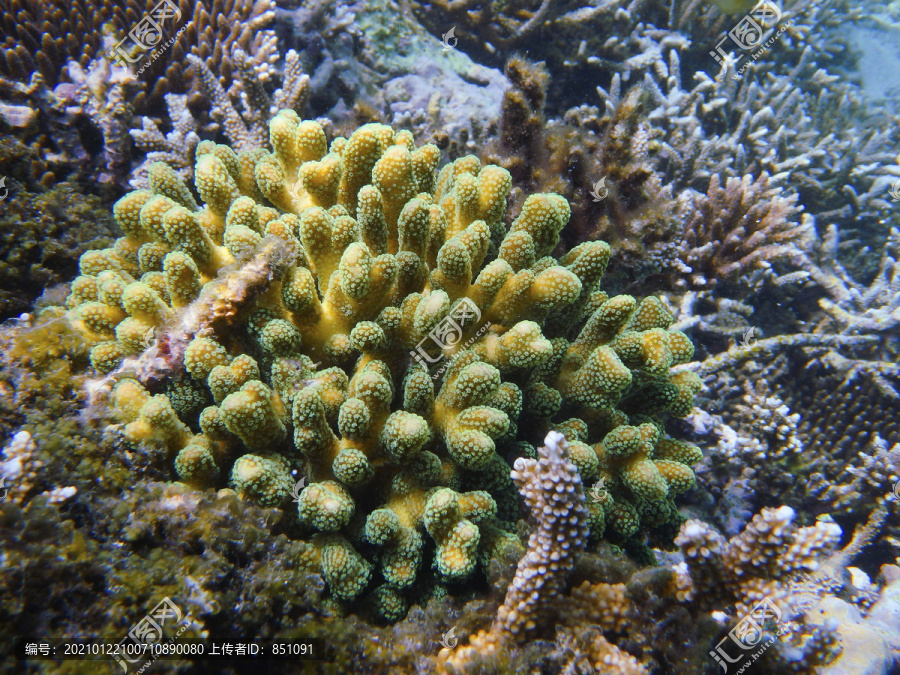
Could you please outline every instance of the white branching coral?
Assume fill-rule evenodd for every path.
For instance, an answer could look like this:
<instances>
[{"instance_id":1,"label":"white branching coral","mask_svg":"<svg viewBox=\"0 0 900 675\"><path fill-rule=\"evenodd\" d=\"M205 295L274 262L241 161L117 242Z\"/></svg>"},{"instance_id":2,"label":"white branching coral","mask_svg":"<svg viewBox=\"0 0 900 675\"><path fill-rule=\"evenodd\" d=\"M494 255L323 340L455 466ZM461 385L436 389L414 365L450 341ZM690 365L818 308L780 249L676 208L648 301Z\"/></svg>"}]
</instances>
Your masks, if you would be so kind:
<instances>
[{"instance_id":1,"label":"white branching coral","mask_svg":"<svg viewBox=\"0 0 900 675\"><path fill-rule=\"evenodd\" d=\"M495 627L516 636L533 631L539 623L548 603L552 603L556 594L563 591L576 554L584 548L588 535L588 517L581 478L576 467L569 459L569 449L565 438L560 432L552 431L546 437L544 446L538 449L539 459L518 458L511 476L538 526L530 536L526 555L521 559L503 605L499 609Z\"/></svg>"}]
</instances>

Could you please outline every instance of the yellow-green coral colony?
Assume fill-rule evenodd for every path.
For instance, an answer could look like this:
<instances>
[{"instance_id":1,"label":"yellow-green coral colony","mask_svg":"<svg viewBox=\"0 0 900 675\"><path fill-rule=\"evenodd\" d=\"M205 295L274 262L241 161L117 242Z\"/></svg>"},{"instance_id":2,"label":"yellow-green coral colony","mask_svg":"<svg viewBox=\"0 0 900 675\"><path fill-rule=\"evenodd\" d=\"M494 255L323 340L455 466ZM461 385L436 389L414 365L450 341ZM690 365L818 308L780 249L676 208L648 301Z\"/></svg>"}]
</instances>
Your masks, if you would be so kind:
<instances>
[{"instance_id":1,"label":"yellow-green coral colony","mask_svg":"<svg viewBox=\"0 0 900 675\"><path fill-rule=\"evenodd\" d=\"M605 242L586 242L557 259L551 255L570 213L566 200L554 194L530 195L508 231L503 222L511 180L507 171L469 155L437 170L439 152L433 145L415 147L411 133L372 123L329 143L320 125L283 110L270 122L270 150L235 153L228 147L203 141L197 150L194 184L200 202L172 170L159 163L149 172L150 189L132 192L115 204L115 216L124 233L112 248L84 254L68 300L72 320L94 341L93 366L118 378L111 400L128 442L155 442L169 450L179 480L198 487L231 487L243 498L267 507L292 507L292 489L300 475L309 479L296 504L299 522L309 533L311 563L318 566L336 599L354 600L372 580L382 583L372 597L396 618L402 591L433 569L441 581L466 578L478 566L486 522L496 531L518 517L508 464L553 427L566 434L582 480L597 498L590 500L592 533L626 539L675 518L672 496L691 487L698 449L665 436L659 414L687 415L700 382L691 373L670 374L670 366L691 360L693 349L685 334L668 329L673 319L656 298L609 297L597 287L611 254Z\"/></svg>"}]
</instances>

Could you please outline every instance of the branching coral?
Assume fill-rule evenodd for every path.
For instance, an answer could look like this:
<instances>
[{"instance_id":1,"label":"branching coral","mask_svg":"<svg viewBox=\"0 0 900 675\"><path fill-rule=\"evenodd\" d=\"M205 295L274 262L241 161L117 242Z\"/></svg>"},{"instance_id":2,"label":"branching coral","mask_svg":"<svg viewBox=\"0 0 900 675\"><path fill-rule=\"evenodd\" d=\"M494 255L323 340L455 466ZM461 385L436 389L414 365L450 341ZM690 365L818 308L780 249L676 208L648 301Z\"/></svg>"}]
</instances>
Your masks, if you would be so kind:
<instances>
[{"instance_id":1,"label":"branching coral","mask_svg":"<svg viewBox=\"0 0 900 675\"><path fill-rule=\"evenodd\" d=\"M695 673L712 663L710 650L722 636L722 623L730 624L756 610L760 636L780 630L782 644L766 653L762 660L774 672L814 672L838 653L836 629L849 630L848 623L826 620L810 611L810 601L836 601L844 567L872 537L870 526L846 550L822 563L825 554L840 538L840 527L825 521L804 529L793 525L794 512L791 508L764 509L745 530L727 542L704 523L692 520L683 524L677 540L687 562L673 567L650 568L637 572L607 567L602 570L611 581L578 580L592 564L594 554L581 553L572 546L582 540L576 531L547 543L540 535L564 522L569 529L585 516L580 486L557 490L556 485L566 485L565 447L557 447L551 435L538 461L530 460L526 470L537 470L545 476L536 492L524 483L523 496L552 495L553 507L533 508L536 529L490 630L477 630L464 645L443 648L437 656L438 673L509 672L525 636L550 638L550 626L556 626L555 647L551 662L625 675L654 672ZM828 584L809 574L822 564L825 577L838 576ZM682 639L669 646L674 625ZM757 606L770 612L760 620ZM578 558L574 575L570 566Z\"/></svg>"},{"instance_id":2,"label":"branching coral","mask_svg":"<svg viewBox=\"0 0 900 675\"><path fill-rule=\"evenodd\" d=\"M606 97L604 113L587 106L570 110L563 121L544 122L543 111L549 74L541 68L514 57L507 65L507 74L514 87L505 93L499 139L485 149L485 157L508 168L514 178L513 211L526 190L551 190L565 196L572 203L573 223L565 237L568 244L595 239L605 240L614 249L610 272L623 282L640 281L649 276L664 277L672 287L704 288L719 282L734 287L732 293L758 289L763 281L777 279L779 273L808 263L806 253L815 238L812 219L798 220L797 196L787 192L766 174L733 176L706 175L701 194L665 178L672 161L671 134L661 124L655 83L649 78L621 93L621 80L617 74ZM681 77L676 55L670 65L673 82ZM780 263L785 270L772 271Z\"/></svg>"},{"instance_id":3,"label":"branching coral","mask_svg":"<svg viewBox=\"0 0 900 675\"><path fill-rule=\"evenodd\" d=\"M738 616L744 614L763 597L768 597L778 605L787 599L787 584L804 572L814 571L818 566L817 557L840 540L841 529L835 523L817 522L814 526L798 528L792 524L796 513L789 506L776 509L769 508L756 515L744 531L727 541L702 521L689 521L683 526L676 543L682 548L692 582L690 593L694 593L697 600L710 606L734 605Z\"/></svg>"},{"instance_id":4,"label":"branching coral","mask_svg":"<svg viewBox=\"0 0 900 675\"><path fill-rule=\"evenodd\" d=\"M516 636L536 629L539 622L546 622L548 618L546 610L540 603L547 603L564 588L576 555L586 542L588 515L580 478L576 466L567 460L568 447L563 436L558 432L551 432L538 452L538 460L517 459L513 476L538 526L529 539L528 551L520 563L505 600L498 613L496 629Z\"/></svg>"},{"instance_id":5,"label":"branching coral","mask_svg":"<svg viewBox=\"0 0 900 675\"><path fill-rule=\"evenodd\" d=\"M749 64L749 72L738 78L730 67L715 77L702 71L695 74L696 85L687 89L677 49L668 47L662 69L644 68L641 86L651 98L649 117L661 147L659 155L666 180L679 189L685 185L704 193L712 176L721 175L720 184L729 177L768 174L773 182L798 195L798 204L824 227L836 222L865 238L868 245L880 245L887 228L871 228L866 224L896 222L894 213L885 197L896 173L895 130L868 124L867 120L879 116L875 103L865 101L859 88L843 75L841 65L834 62L832 51L806 37L817 32L811 25L826 27L849 9L836 2L786 10L792 20L810 23L791 27L776 44L775 50L789 50L789 54L774 54L772 59ZM848 252L855 265L864 268L871 264ZM840 31L826 31L830 38L843 39ZM839 21L849 21L846 13Z\"/></svg>"},{"instance_id":6,"label":"branching coral","mask_svg":"<svg viewBox=\"0 0 900 675\"><path fill-rule=\"evenodd\" d=\"M129 0L123 4L103 0L78 0L73 3L60 2L40 3L30 0L17 0L2 14L2 32L6 36L0 62L0 73L13 79L26 80L36 71L52 86L56 85L64 65L72 59L84 68L104 50L108 50L106 24L122 39L123 63L135 64L135 70L145 64L144 81L154 86L147 94L153 99L160 99L164 93L183 93L186 89L181 64L188 53L202 59L228 83L237 69L233 62L233 49L238 48L257 57L257 71L262 78L269 76L274 58L274 33L266 28L274 19L274 3L267 0L258 1L242 0L230 4L227 15L223 15L221 6L208 2L177 1L178 15L167 9L160 25L166 33L156 41L176 37L173 45L151 61L150 52L141 49L125 36L160 3L156 0ZM139 109L142 104L139 98L135 103Z\"/></svg>"},{"instance_id":7,"label":"branching coral","mask_svg":"<svg viewBox=\"0 0 900 675\"><path fill-rule=\"evenodd\" d=\"M788 507L765 509L755 516L745 530L728 542L701 521L689 521L683 525L677 541L683 552L690 581L681 592L701 607L728 606L734 605L735 617L742 618L765 607L760 619L761 630L773 613L777 621L787 621L789 617L797 617L798 595L804 587L796 585L803 579L801 574L818 568L820 555L840 539L841 529L833 523L817 522L814 526L798 528L792 524L795 512ZM788 653L782 648L776 652L775 661L782 659L801 663L807 668L823 665L833 659L839 650L834 624L826 623L819 626L810 625L787 632L787 639L795 643L789 647L800 650L801 655Z\"/></svg>"},{"instance_id":8,"label":"branching coral","mask_svg":"<svg viewBox=\"0 0 900 675\"><path fill-rule=\"evenodd\" d=\"M130 68L114 64L111 54L101 51L83 67L74 59L63 66L61 76L65 81L51 89L41 73L34 73L27 83L0 78L0 94L6 102L0 102L4 120L11 126L16 137L30 144L33 153L31 173L45 185L73 171L103 183L124 179L127 174L131 152L131 140L128 135L136 97L141 98L142 86ZM103 42L107 49L113 48L114 40L105 35Z\"/></svg>"},{"instance_id":9,"label":"branching coral","mask_svg":"<svg viewBox=\"0 0 900 675\"><path fill-rule=\"evenodd\" d=\"M433 566L440 582L464 578L475 572L480 555L503 538L498 509L513 519L508 463L555 425L570 435L580 480L605 479L608 497L591 511L595 537L605 531L622 541L679 520L671 498L692 486L696 448L664 436L665 417L689 414L699 382L691 372L670 376L670 366L689 361L694 350L684 334L668 330L673 318L655 298L611 297L597 288L610 256L605 242L586 242L558 260L550 256L569 217L568 203L556 194L535 194L525 200L508 233L502 225L511 180L507 171L466 156L436 172L439 153L433 145L416 148L410 134L372 123L328 144L322 127L284 109L268 124L271 149L241 150L205 142L198 145L194 179L203 207L171 168L155 163L148 173L150 188L123 196L113 210L125 234L113 247L84 255L68 301L71 319L95 344L91 354L94 367L119 379L111 395L125 440L164 447L183 482L198 486L230 484L241 496L271 506L287 504L296 471L311 480L298 499L298 525L314 535L312 558L340 600L351 601L365 592L370 572L402 595L420 577L419 568Z\"/></svg>"},{"instance_id":10,"label":"branching coral","mask_svg":"<svg viewBox=\"0 0 900 675\"><path fill-rule=\"evenodd\" d=\"M66 67L68 78L74 85L75 89L71 97L76 105L69 107L77 122L77 115L85 115L102 134L104 169L99 181L103 182L122 177L129 169L131 144L128 131L134 111L131 99L140 88L130 69L114 65L108 54L100 54L88 64L85 72L76 61L70 61ZM112 40L105 40L104 44L111 46Z\"/></svg>"},{"instance_id":11,"label":"branching coral","mask_svg":"<svg viewBox=\"0 0 900 675\"><path fill-rule=\"evenodd\" d=\"M708 457L698 471L698 483L716 496L715 520L731 534L759 507L784 503L811 514L829 514L848 528L860 523L879 504L883 504L900 476L897 448L900 432L896 419L900 406L894 365L868 359L878 342L874 336L835 335L814 333L777 336L732 349L692 365L708 386L699 404L703 409L687 418L694 428L693 440L703 446ZM743 383L752 381L763 383L748 392Z\"/></svg>"},{"instance_id":12,"label":"branching coral","mask_svg":"<svg viewBox=\"0 0 900 675\"><path fill-rule=\"evenodd\" d=\"M566 244L573 246L585 240L604 240L613 248L610 273L626 280L639 279L658 272L673 264L677 256L675 241L683 218L677 209L671 209L672 191L662 185L651 156L657 146L644 119L645 96L639 88L632 89L623 101L610 102L608 113L600 117L596 109L576 109L567 114L565 121L544 119L544 109L550 77L543 67L516 57L507 62L506 74L514 86L504 94L498 139L487 146L483 152L485 158L510 170L513 180L511 212L515 213L528 191L549 190L565 196L572 207L572 224L562 236Z\"/></svg>"},{"instance_id":13,"label":"branching coral","mask_svg":"<svg viewBox=\"0 0 900 675\"><path fill-rule=\"evenodd\" d=\"M689 283L702 287L712 283L731 283L748 278L751 271L762 266L770 266L780 260L803 259L803 249L811 244L813 233L810 223L799 224L793 221L797 214L796 197L783 197L780 189L770 187L768 175L762 174L755 180L748 176L726 179L723 186L718 176L713 176L706 195L696 197L686 211L679 256L682 262L690 270Z\"/></svg>"},{"instance_id":14,"label":"branching coral","mask_svg":"<svg viewBox=\"0 0 900 675\"><path fill-rule=\"evenodd\" d=\"M900 230L892 228L888 236L875 277L867 288L854 280L846 271L838 260L839 234L837 228L831 226L817 248L816 264L810 261L805 267L815 281L826 290L830 298L820 299L819 304L843 329L850 333L882 333L886 341L900 322L900 238ZM897 351L897 346L893 344L892 349Z\"/></svg>"},{"instance_id":15,"label":"branching coral","mask_svg":"<svg viewBox=\"0 0 900 675\"><path fill-rule=\"evenodd\" d=\"M136 147L145 154L145 161L132 171L131 186L138 188L148 188L147 174L151 165L156 162L162 162L178 173L182 179L187 180L192 176L194 152L200 140L197 131L197 123L187 106L187 95L166 94L165 99L168 115L174 128L164 135L153 121L146 117L141 118L141 129L132 129L128 132L134 140Z\"/></svg>"},{"instance_id":16,"label":"branching coral","mask_svg":"<svg viewBox=\"0 0 900 675\"><path fill-rule=\"evenodd\" d=\"M266 82L273 79L277 51L275 33L267 28L274 18L274 2L268 0L231 2L227 7L208 2L131 0L117 5L111 2L41 3L23 0L15 2L0 18L6 38L0 49L0 95L15 106L0 105L8 114L15 111L15 128L19 136L38 136L40 159L61 165L56 172L84 171L87 157L102 155L95 168L101 179L127 182L131 144L129 132L135 114L144 115L137 143L151 152L164 152L181 157L181 170L193 164L191 138L186 136L185 106L169 106L171 130L167 142L156 125L164 111L163 97L185 95L192 89L209 90L182 66L187 56L201 62L219 87L228 87L232 99L245 98L245 107L253 110ZM292 85L297 67L288 60L283 70L284 91ZM276 112L265 107L257 111L263 121ZM286 96L278 107L294 107L295 101ZM180 147L172 154L173 145L183 142L189 147ZM138 43L131 35L141 35L144 42ZM139 184L147 171L138 170ZM49 135L44 124L54 129Z\"/></svg>"}]
</instances>

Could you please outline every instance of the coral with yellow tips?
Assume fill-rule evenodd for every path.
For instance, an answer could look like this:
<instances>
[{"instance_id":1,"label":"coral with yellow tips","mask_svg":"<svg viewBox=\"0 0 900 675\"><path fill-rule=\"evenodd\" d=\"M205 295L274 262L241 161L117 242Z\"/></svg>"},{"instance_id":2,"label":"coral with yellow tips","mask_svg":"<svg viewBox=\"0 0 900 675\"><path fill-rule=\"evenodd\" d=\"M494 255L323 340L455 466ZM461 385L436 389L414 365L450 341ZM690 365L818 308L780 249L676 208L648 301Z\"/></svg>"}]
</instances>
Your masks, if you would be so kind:
<instances>
[{"instance_id":1,"label":"coral with yellow tips","mask_svg":"<svg viewBox=\"0 0 900 675\"><path fill-rule=\"evenodd\" d=\"M693 373L669 371L692 357L692 346L658 300L606 295L598 287L611 255L605 242L586 242L556 260L552 255L571 212L565 198L550 193L529 196L507 232L505 219L510 173L469 155L438 169L439 150L382 124L366 124L345 138L328 139L322 126L283 110L269 123L269 147L240 151L205 141L197 147L194 181L199 204L176 172L159 165L151 169L148 189L127 194L113 208L124 235L110 248L84 254L67 305L71 321L93 345L92 363L119 382L112 398L127 442L157 442L167 447L177 478L196 488L232 486L241 498L269 507L286 507L297 475L310 481L296 498L298 522L309 538L310 564L322 573L334 597L348 603L364 596L391 617L406 607L407 594L430 577L438 583L477 575L519 514L510 468L553 428L567 434L572 481L604 482L603 501L583 508L571 526L622 541L678 521L671 497L693 486L694 450L663 435L665 416L688 414L699 383Z\"/></svg>"},{"instance_id":2,"label":"coral with yellow tips","mask_svg":"<svg viewBox=\"0 0 900 675\"><path fill-rule=\"evenodd\" d=\"M450 579L464 578L470 575L475 566L480 533L476 523L495 514L496 505L490 495L484 492L474 492L461 495L448 488L440 488L430 495L425 506L424 520L425 528L438 545L435 564L440 574Z\"/></svg>"}]
</instances>

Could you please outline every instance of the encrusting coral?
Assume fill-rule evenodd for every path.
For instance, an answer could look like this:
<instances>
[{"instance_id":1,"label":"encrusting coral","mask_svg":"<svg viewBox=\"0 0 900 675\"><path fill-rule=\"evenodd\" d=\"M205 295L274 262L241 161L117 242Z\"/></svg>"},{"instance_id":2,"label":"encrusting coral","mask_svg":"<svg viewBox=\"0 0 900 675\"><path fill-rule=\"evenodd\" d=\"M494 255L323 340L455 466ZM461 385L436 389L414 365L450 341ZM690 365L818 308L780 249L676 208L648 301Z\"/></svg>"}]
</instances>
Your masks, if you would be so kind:
<instances>
[{"instance_id":1,"label":"encrusting coral","mask_svg":"<svg viewBox=\"0 0 900 675\"><path fill-rule=\"evenodd\" d=\"M387 583L372 595L388 619L405 613L404 596L428 565L436 570L438 583L467 578L516 521L509 464L554 428L567 435L579 483L598 484L590 510L591 536L634 542L654 527L670 545L680 519L671 499L693 485L698 449L664 435L665 417L688 415L700 381L691 371L670 375L669 368L692 359L693 347L657 298L610 297L597 287L611 254L605 242L585 242L557 260L550 255L570 214L566 200L554 194L531 194L507 232L503 221L511 180L508 172L469 155L436 171L440 152L432 144L416 148L410 133L371 123L328 143L322 126L283 109L268 125L271 149L241 150L202 141L198 146L193 180L203 207L173 169L157 163L148 170L149 189L129 193L114 206L115 217L125 234L110 248L84 254L67 303L71 321L92 342L91 363L114 384L110 396L125 441L160 446L173 460L179 480L196 487L230 485L241 497L266 506L287 506L301 474L310 481L296 497L299 528L311 534L309 564L322 572L335 599L353 601L374 581Z\"/></svg>"}]
</instances>

